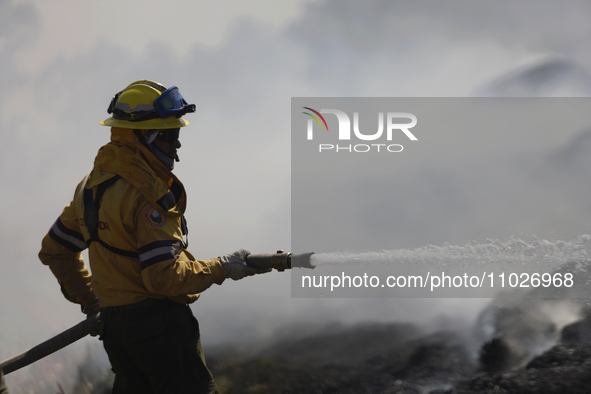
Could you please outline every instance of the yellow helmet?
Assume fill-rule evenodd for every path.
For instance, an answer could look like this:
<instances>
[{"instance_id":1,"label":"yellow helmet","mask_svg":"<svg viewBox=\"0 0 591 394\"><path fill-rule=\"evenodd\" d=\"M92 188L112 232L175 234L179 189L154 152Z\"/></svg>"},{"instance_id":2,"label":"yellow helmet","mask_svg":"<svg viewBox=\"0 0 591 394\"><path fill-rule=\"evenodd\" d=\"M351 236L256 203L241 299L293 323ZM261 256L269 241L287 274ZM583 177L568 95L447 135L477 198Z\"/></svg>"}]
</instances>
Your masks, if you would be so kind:
<instances>
[{"instance_id":1,"label":"yellow helmet","mask_svg":"<svg viewBox=\"0 0 591 394\"><path fill-rule=\"evenodd\" d=\"M187 104L176 86L167 88L156 82L148 80L140 80L134 82L113 97L108 109L108 113L113 115L109 118L102 121L100 125L136 129L169 129L187 126L189 122L180 117L189 112L195 112L196 106L192 104Z\"/></svg>"}]
</instances>

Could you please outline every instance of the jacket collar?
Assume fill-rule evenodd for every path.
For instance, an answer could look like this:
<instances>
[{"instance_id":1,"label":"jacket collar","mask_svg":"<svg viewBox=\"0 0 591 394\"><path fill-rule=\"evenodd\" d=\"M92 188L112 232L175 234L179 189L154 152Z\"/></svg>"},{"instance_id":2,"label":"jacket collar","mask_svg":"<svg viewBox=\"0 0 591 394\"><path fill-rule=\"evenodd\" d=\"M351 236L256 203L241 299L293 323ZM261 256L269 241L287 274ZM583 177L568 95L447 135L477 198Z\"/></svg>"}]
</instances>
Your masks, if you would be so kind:
<instances>
[{"instance_id":1,"label":"jacket collar","mask_svg":"<svg viewBox=\"0 0 591 394\"><path fill-rule=\"evenodd\" d=\"M93 174L89 186L100 183L109 177L101 179L100 173L114 173L119 175L135 187L147 199L149 203L167 216L179 216L184 213L186 206L186 193L184 187L178 178L140 142L138 138L131 129L112 127L111 142L101 147L95 160Z\"/></svg>"}]
</instances>

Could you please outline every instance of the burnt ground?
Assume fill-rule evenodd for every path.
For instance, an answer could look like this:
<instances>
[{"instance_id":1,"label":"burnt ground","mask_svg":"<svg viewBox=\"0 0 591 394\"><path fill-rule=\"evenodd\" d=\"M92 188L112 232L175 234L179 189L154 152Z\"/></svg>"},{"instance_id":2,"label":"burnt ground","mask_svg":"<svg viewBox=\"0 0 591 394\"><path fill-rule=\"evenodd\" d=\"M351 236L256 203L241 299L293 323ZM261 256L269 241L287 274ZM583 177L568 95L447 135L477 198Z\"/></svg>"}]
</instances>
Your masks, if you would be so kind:
<instances>
[{"instance_id":1,"label":"burnt ground","mask_svg":"<svg viewBox=\"0 0 591 394\"><path fill-rule=\"evenodd\" d=\"M437 393L454 394L487 393L538 393L547 394L570 393L574 394L591 392L591 315L590 311L585 311L582 319L561 329L559 343L540 355L535 357L523 367L509 371L501 371L494 373L481 373L472 379L461 383L451 390L447 391L437 391Z\"/></svg>"},{"instance_id":2,"label":"burnt ground","mask_svg":"<svg viewBox=\"0 0 591 394\"><path fill-rule=\"evenodd\" d=\"M494 329L492 338L477 345L480 333L472 331L442 330L427 332L412 324L396 324L362 325L354 327L328 327L320 333L298 338L284 339L254 356L247 357L223 352L210 352L209 362L222 393L420 393L443 394L496 393L591 393L591 312L585 312L583 319L560 330L542 316L539 308L532 306L533 301L519 307L491 307L482 314L494 314ZM543 344L556 344L547 350L534 354ZM510 322L513 332L505 326Z\"/></svg>"},{"instance_id":3,"label":"burnt ground","mask_svg":"<svg viewBox=\"0 0 591 394\"><path fill-rule=\"evenodd\" d=\"M498 298L482 311L477 321L462 329L443 321L427 329L411 324L392 323L386 324L368 324L351 327L329 326L315 332L294 332L279 339L273 344L266 344L261 351L247 353L229 349L215 349L209 352L209 363L222 393L417 393L425 394L522 393L560 394L591 393L591 310L585 298L572 294L549 295L547 289L539 288L531 291L530 298ZM573 261L560 270L569 271L587 267L591 261Z\"/></svg>"},{"instance_id":4,"label":"burnt ground","mask_svg":"<svg viewBox=\"0 0 591 394\"><path fill-rule=\"evenodd\" d=\"M474 365L464 345L464 339L455 332L443 331L427 334L411 324L373 324L346 328L336 326L328 327L321 333L296 339L284 339L256 356L245 359L235 358L223 358L210 355L208 363L213 371L221 391L227 393L421 393L431 387L440 387L454 383L459 375L468 376L474 373Z\"/></svg>"},{"instance_id":5,"label":"burnt ground","mask_svg":"<svg viewBox=\"0 0 591 394\"><path fill-rule=\"evenodd\" d=\"M397 393L428 394L511 393L591 393L591 311L581 311L582 319L561 329L549 319L552 310L563 307L555 301L547 301L554 309L535 301L528 301L518 305L504 306L492 305L483 312L473 328L462 330L443 321L440 325L428 331L415 325L398 323L366 324L349 327L337 325L327 326L314 332L295 331L263 346L229 346L206 349L209 367L213 372L222 394L237 393ZM105 394L110 392L112 376L105 378L105 371L92 370L92 362L80 366L79 383L74 392L79 393Z\"/></svg>"}]
</instances>

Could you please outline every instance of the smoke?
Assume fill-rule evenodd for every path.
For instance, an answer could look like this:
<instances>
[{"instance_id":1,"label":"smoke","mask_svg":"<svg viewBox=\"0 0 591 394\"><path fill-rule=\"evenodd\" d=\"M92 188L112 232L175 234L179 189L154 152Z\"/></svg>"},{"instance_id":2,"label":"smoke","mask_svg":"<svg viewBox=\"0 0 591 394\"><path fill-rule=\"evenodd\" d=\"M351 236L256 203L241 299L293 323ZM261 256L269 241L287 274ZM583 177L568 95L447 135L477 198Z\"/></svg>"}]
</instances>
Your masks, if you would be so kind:
<instances>
[{"instance_id":1,"label":"smoke","mask_svg":"<svg viewBox=\"0 0 591 394\"><path fill-rule=\"evenodd\" d=\"M72 195L76 184L91 168L98 148L109 140L108 129L98 125L112 96L133 80L147 78L178 87L199 110L181 134L180 162L175 171L188 189L191 250L198 258L210 258L244 247L258 253L290 248L290 98L301 96L439 96L512 95L508 87L519 86L518 95L579 96L590 93L586 72L591 68L591 54L588 49L590 5L584 1L552 1L438 2L418 1L412 3L385 1L358 2L326 1L309 2L294 19L282 25L265 24L251 17L234 19L230 29L210 47L197 40L205 34L185 21L183 35L165 35L177 27L176 19L158 18L156 3L141 4L141 9L151 14L164 38L141 42L142 51L129 41L98 33L84 45L41 61L34 50L46 32L52 30L57 42L79 32L53 30L45 9L35 2L1 0L0 5L0 62L3 66L0 95L1 163L3 226L0 232L3 256L0 266L0 340L1 358L8 357L80 321L79 309L63 300L53 277L36 259L41 239ZM555 131L509 146L491 137L480 147L481 157L435 154L408 170L409 176L399 181L398 202L411 205L406 215L394 217L398 231L377 214L393 200L377 198L359 224L378 231L381 237L366 239L372 249L395 248L407 249L446 242L461 245L476 238L506 239L512 236L570 239L589 232L585 212L589 188L585 172L575 175L555 158L567 156L582 130ZM200 320L205 346L235 339L266 338L291 321L314 327L333 320L343 322L412 320L427 324L439 313L474 321L485 302L481 300L319 300L291 299L289 274L275 273L209 289L193 309ZM137 10L119 9L132 31L144 31L150 17L138 18ZM83 8L89 18L115 12L108 2ZM508 220L523 209L531 213L526 223ZM385 186L368 179L365 186L381 196ZM85 38L94 35L90 18L88 25L76 24ZM535 59L562 59L541 68ZM503 194L486 179L502 179ZM476 137L457 151L465 152L478 143ZM325 250L330 250L331 239L325 239Z\"/></svg>"}]
</instances>

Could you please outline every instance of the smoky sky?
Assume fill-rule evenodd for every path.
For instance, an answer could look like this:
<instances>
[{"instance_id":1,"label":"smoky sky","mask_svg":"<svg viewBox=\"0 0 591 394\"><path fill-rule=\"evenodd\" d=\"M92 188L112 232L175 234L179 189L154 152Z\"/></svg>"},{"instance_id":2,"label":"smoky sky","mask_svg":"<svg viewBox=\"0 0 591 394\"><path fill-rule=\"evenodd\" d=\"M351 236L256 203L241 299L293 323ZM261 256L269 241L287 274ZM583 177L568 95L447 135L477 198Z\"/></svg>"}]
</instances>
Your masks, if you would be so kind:
<instances>
[{"instance_id":1,"label":"smoky sky","mask_svg":"<svg viewBox=\"0 0 591 394\"><path fill-rule=\"evenodd\" d=\"M261 253L290 248L290 97L468 97L476 95L514 95L513 86L520 85L517 95L552 96L588 95L591 54L589 49L591 4L584 1L505 1L483 2L461 1L321 1L309 3L300 17L284 27L267 26L247 18L237 20L221 44L209 48L195 43L185 55L179 55L162 40L151 42L139 55L114 40L102 38L78 53L58 56L29 73L24 65L37 59L28 51L43 32L45 22L34 3L0 0L0 82L1 164L3 223L0 233L3 255L0 265L0 339L9 352L63 330L81 319L78 307L63 300L54 277L36 258L42 237L72 197L76 184L91 170L97 150L110 139L108 129L97 124L108 116L106 109L113 95L135 80L147 78L179 87L186 100L197 105L197 112L186 118L192 123L181 132L181 160L174 171L187 187L191 253L203 260L242 248ZM480 204L495 190L472 187L471 177L501 177L519 199L531 205L554 206L555 220L540 221L524 228L529 232L571 237L586 231L586 167L573 175L567 167L572 145L589 130L549 130L537 140L496 155L506 144L489 136L490 150L475 139L463 144L479 144L481 155L477 167L456 157L434 156L410 168L398 200L402 203L437 195L435 210L397 217L399 227L428 229L380 247L414 247L429 241L463 243L474 239L473 227L486 228L494 237L528 236L492 215L500 210L507 216L520 207L504 194L491 214ZM319 323L330 320L407 320L419 301L291 300L288 273L275 273L208 289L194 307L207 341L220 343L235 337L262 337L293 321ZM412 319L431 318L436 308L422 308ZM129 23L138 29L144 28L144 20L130 15ZM442 224L451 220L458 230L449 235ZM174 29L174 21L161 21L158 29ZM43 320L44 330L22 329L39 325ZM445 213L443 218L433 217L434 211ZM447 314L460 313L450 305ZM380 188L368 178L368 187ZM466 208L478 213L476 221ZM547 67L558 62L565 67Z\"/></svg>"}]
</instances>

